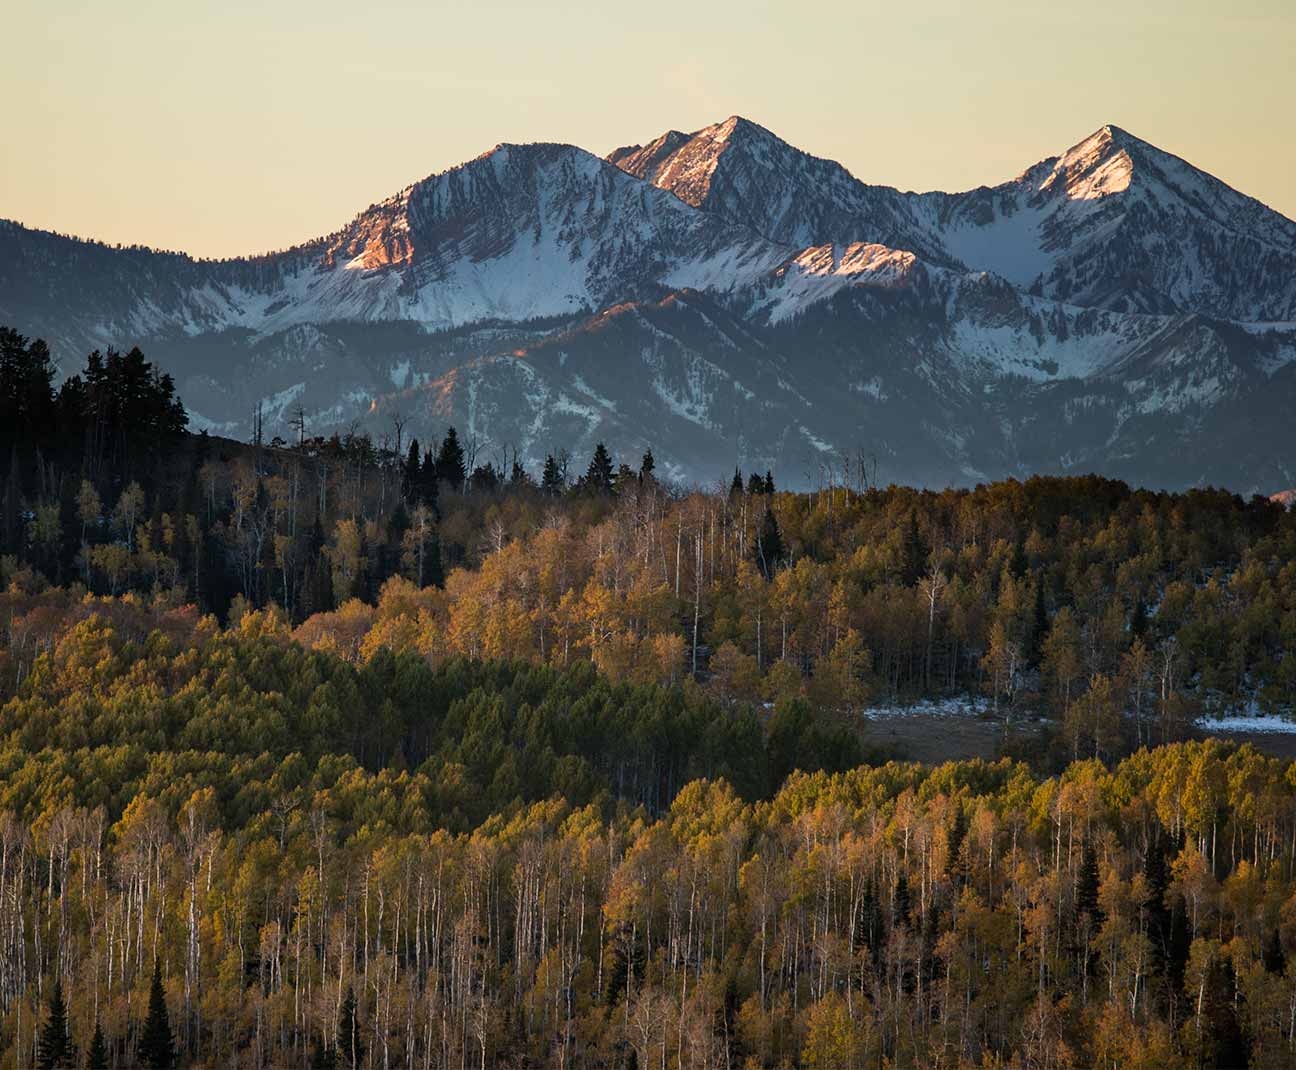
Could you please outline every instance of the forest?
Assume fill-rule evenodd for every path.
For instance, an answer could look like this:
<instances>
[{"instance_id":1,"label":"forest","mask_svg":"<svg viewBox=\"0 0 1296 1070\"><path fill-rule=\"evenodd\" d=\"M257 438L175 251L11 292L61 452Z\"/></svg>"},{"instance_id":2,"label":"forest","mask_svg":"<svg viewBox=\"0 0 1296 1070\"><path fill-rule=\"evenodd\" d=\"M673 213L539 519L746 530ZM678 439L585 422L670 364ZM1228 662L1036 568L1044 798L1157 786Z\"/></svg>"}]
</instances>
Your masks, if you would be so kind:
<instances>
[{"instance_id":1,"label":"forest","mask_svg":"<svg viewBox=\"0 0 1296 1070\"><path fill-rule=\"evenodd\" d=\"M1209 490L1168 495L1093 477L1040 478L935 492L874 484L865 466L842 464L808 492L777 490L773 472L729 473L712 488L678 488L657 477L650 453L624 464L601 446L584 466L555 448L539 473L448 428L438 443L404 442L399 416L381 442L361 433L241 443L190 432L174 384L139 352L97 354L59 384L45 344L0 330L0 436L10 455L0 539L0 1059L11 1066L592 1067L1285 1067L1296 1057L1296 766L1198 733L1200 714L1244 707L1290 715L1296 693L1296 515L1275 502ZM873 703L975 694L996 722L1039 718L1040 733L996 759L919 766L876 746L862 714Z\"/></svg>"}]
</instances>

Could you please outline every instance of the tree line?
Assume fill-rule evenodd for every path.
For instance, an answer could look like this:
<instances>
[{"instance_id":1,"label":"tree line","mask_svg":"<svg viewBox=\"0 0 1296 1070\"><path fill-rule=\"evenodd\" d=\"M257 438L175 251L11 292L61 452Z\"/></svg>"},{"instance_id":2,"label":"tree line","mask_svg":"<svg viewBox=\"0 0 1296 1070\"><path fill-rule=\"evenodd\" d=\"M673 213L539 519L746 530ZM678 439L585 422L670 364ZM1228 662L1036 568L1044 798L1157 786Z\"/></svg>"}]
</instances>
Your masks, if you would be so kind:
<instances>
[{"instance_id":1,"label":"tree line","mask_svg":"<svg viewBox=\"0 0 1296 1070\"><path fill-rule=\"evenodd\" d=\"M183 433L186 417L170 381L138 353L91 355L86 370L55 389L45 345L3 333L0 384L10 453L0 574L6 586L31 593L58 586L189 604L234 623L247 611L276 607L308 647L323 644L355 660L382 646L438 660L456 656L517 659L563 667L589 660L614 681L666 684L689 681L723 702L776 704L795 695L848 714L873 701L972 693L985 696L999 716L1051 716L1054 758L1116 757L1143 743L1181 739L1199 713L1242 707L1289 713L1296 690L1296 515L1277 503L1208 489L1175 494L1138 490L1100 477L1038 478L935 492L843 482L800 494L776 491L772 473L738 473L710 488L677 488L658 480L651 451L631 466L600 444L579 477L561 449L549 455L538 478L508 453L490 461L451 428L433 445L354 434L243 444Z\"/></svg>"}]
</instances>

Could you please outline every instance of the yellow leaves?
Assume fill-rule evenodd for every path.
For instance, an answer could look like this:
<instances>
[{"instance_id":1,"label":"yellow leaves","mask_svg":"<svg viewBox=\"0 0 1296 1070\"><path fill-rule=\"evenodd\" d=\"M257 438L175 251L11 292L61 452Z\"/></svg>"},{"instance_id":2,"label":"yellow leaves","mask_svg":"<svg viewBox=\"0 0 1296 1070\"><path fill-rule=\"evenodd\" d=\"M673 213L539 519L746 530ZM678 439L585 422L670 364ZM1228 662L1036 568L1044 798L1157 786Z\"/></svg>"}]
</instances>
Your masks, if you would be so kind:
<instances>
[{"instance_id":1,"label":"yellow leaves","mask_svg":"<svg viewBox=\"0 0 1296 1070\"><path fill-rule=\"evenodd\" d=\"M366 662L382 649L387 649L396 653L420 652L420 643L421 633L418 620L407 615L381 616L364 636L360 648L360 658Z\"/></svg>"},{"instance_id":2,"label":"yellow leaves","mask_svg":"<svg viewBox=\"0 0 1296 1070\"><path fill-rule=\"evenodd\" d=\"M332 565L334 594L341 600L352 593L363 566L363 537L359 526L352 519L342 519L337 522L331 542L325 549Z\"/></svg>"},{"instance_id":3,"label":"yellow leaves","mask_svg":"<svg viewBox=\"0 0 1296 1070\"><path fill-rule=\"evenodd\" d=\"M300 625L293 634L294 639L309 649L334 652L353 662L360 660L365 639L373 623L375 612L374 608L356 599L348 599L336 612L315 614Z\"/></svg>"},{"instance_id":4,"label":"yellow leaves","mask_svg":"<svg viewBox=\"0 0 1296 1070\"><path fill-rule=\"evenodd\" d=\"M865 1023L852 1017L844 1000L833 991L811 1006L806 1017L806 1038L801 1052L802 1065L812 1070L839 1070L844 1067L862 1066L865 1062L870 1031Z\"/></svg>"},{"instance_id":5,"label":"yellow leaves","mask_svg":"<svg viewBox=\"0 0 1296 1070\"><path fill-rule=\"evenodd\" d=\"M653 636L648 642L649 654L646 664L645 682L655 683L666 686L671 686L680 682L685 673L686 644L683 636L677 633L664 633Z\"/></svg>"},{"instance_id":6,"label":"yellow leaves","mask_svg":"<svg viewBox=\"0 0 1296 1070\"><path fill-rule=\"evenodd\" d=\"M761 680L756 658L742 653L733 642L725 642L711 655L710 666L712 677L707 688L724 701L752 701L758 696Z\"/></svg>"},{"instance_id":7,"label":"yellow leaves","mask_svg":"<svg viewBox=\"0 0 1296 1070\"><path fill-rule=\"evenodd\" d=\"M819 704L826 707L840 706L850 710L866 701L869 691L867 676L871 668L871 657L859 634L849 627L833 646L828 655L817 661L809 690L811 697Z\"/></svg>"},{"instance_id":8,"label":"yellow leaves","mask_svg":"<svg viewBox=\"0 0 1296 1070\"><path fill-rule=\"evenodd\" d=\"M291 637L291 629L285 614L276 606L271 606L266 609L243 614L238 622L238 632L245 639L264 639L286 640Z\"/></svg>"}]
</instances>

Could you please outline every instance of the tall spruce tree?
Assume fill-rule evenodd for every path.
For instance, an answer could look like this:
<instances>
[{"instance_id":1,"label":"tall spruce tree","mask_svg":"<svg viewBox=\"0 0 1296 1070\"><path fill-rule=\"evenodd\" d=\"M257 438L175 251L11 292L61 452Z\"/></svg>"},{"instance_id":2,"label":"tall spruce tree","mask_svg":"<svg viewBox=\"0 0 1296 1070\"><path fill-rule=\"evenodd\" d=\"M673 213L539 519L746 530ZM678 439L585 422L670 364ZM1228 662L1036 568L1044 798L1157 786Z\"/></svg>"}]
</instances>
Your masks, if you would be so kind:
<instances>
[{"instance_id":1,"label":"tall spruce tree","mask_svg":"<svg viewBox=\"0 0 1296 1070\"><path fill-rule=\"evenodd\" d=\"M1213 960L1205 977L1201 1005L1201 1026L1202 1048L1200 1053L1202 1070L1248 1070L1250 1063L1250 1048L1242 1032L1235 1004L1237 997L1236 977L1232 964L1227 957L1221 955Z\"/></svg>"},{"instance_id":2,"label":"tall spruce tree","mask_svg":"<svg viewBox=\"0 0 1296 1070\"><path fill-rule=\"evenodd\" d=\"M456 491L462 491L468 474L464 450L458 439L457 430L452 426L448 431L441 445L435 464L436 479L445 481Z\"/></svg>"},{"instance_id":3,"label":"tall spruce tree","mask_svg":"<svg viewBox=\"0 0 1296 1070\"><path fill-rule=\"evenodd\" d=\"M614 489L614 472L612 460L604 443L598 442L583 481L584 490L596 494L611 494Z\"/></svg>"},{"instance_id":4,"label":"tall spruce tree","mask_svg":"<svg viewBox=\"0 0 1296 1070\"><path fill-rule=\"evenodd\" d=\"M96 1019L95 1028L90 1048L88 1053L87 1070L109 1070L110 1058L101 1023Z\"/></svg>"},{"instance_id":5,"label":"tall spruce tree","mask_svg":"<svg viewBox=\"0 0 1296 1070\"><path fill-rule=\"evenodd\" d=\"M1095 931L1103 919L1099 906L1099 873L1096 854L1091 841L1086 840L1083 847L1081 863L1077 877L1077 883L1075 899L1076 918L1086 914L1092 918Z\"/></svg>"},{"instance_id":6,"label":"tall spruce tree","mask_svg":"<svg viewBox=\"0 0 1296 1070\"><path fill-rule=\"evenodd\" d=\"M785 556L785 549L778 523L771 509L766 507L755 546L756 563L767 581L771 579Z\"/></svg>"},{"instance_id":7,"label":"tall spruce tree","mask_svg":"<svg viewBox=\"0 0 1296 1070\"><path fill-rule=\"evenodd\" d=\"M47 1019L39 1033L37 1063L40 1070L50 1070L72 1067L75 1061L68 1025L67 1010L64 1000L61 979L55 979L50 998Z\"/></svg>"},{"instance_id":8,"label":"tall spruce tree","mask_svg":"<svg viewBox=\"0 0 1296 1070\"><path fill-rule=\"evenodd\" d=\"M356 1068L362 1064L365 1050L355 994L352 986L348 986L347 992L340 1011L338 1028L337 1051L341 1065L350 1068Z\"/></svg>"},{"instance_id":9,"label":"tall spruce tree","mask_svg":"<svg viewBox=\"0 0 1296 1070\"><path fill-rule=\"evenodd\" d=\"M150 990L147 1016L141 1035L139 1046L139 1062L152 1070L170 1070L175 1064L176 1055L162 981L160 959L156 959Z\"/></svg>"},{"instance_id":10,"label":"tall spruce tree","mask_svg":"<svg viewBox=\"0 0 1296 1070\"><path fill-rule=\"evenodd\" d=\"M417 438L412 438L402 467L403 487L405 496L412 501L419 500L422 481L421 476L421 448Z\"/></svg>"},{"instance_id":11,"label":"tall spruce tree","mask_svg":"<svg viewBox=\"0 0 1296 1070\"><path fill-rule=\"evenodd\" d=\"M541 489L544 493L556 496L563 492L565 479L559 462L556 456L551 453L546 456L541 477Z\"/></svg>"}]
</instances>

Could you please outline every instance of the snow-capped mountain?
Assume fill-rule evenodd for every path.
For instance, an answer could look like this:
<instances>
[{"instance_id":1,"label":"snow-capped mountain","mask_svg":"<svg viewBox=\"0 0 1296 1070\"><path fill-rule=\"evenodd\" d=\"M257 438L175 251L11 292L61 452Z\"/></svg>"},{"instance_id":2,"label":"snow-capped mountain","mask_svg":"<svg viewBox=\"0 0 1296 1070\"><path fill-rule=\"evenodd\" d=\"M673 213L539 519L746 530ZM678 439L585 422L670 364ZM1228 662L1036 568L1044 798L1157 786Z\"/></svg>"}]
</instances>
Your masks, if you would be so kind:
<instances>
[{"instance_id":1,"label":"snow-capped mountain","mask_svg":"<svg viewBox=\"0 0 1296 1070\"><path fill-rule=\"evenodd\" d=\"M671 131L645 146L635 145L613 151L607 158L623 170L671 192L685 202L724 217L779 242L799 248L825 243L873 243L911 251L937 263L951 262L939 240L915 210L912 198L890 187L865 185L838 163L802 152L751 121L735 116L690 135Z\"/></svg>"},{"instance_id":2,"label":"snow-capped mountain","mask_svg":"<svg viewBox=\"0 0 1296 1070\"><path fill-rule=\"evenodd\" d=\"M755 123L735 117L688 136L673 130L648 145L617 149L607 159L691 203L789 245L876 243L910 251L932 263L994 272L1029 292L1077 304L1137 312L1197 311L1228 318L1267 321L1296 321L1296 224L1207 174L1114 126L1106 126L1060 155L1038 163L1010 182L963 193L913 194L860 182L840 165L799 151Z\"/></svg>"},{"instance_id":3,"label":"snow-capped mountain","mask_svg":"<svg viewBox=\"0 0 1296 1070\"><path fill-rule=\"evenodd\" d=\"M490 456L509 445L534 462L560 446L580 455L600 439L628 457L650 446L670 475L705 481L734 466L773 468L784 485L806 485L857 452L876 457L881 478L941 485L1039 471L1099 471L1159 487L1219 482L1249 492L1296 482L1296 225L1176 158L1110 126L998 188L917 195L859 182L838 164L802 153L758 125L735 117L688 136L675 131L601 159L570 145L504 145L373 205L335 233L280 253L221 262L92 243L0 222L0 322L48 339L68 368L94 346L138 344L173 373L196 425L243 435L258 404L271 430L284 429L299 406L315 431L365 422L381 435L397 413L423 438L454 422Z\"/></svg>"}]
</instances>

